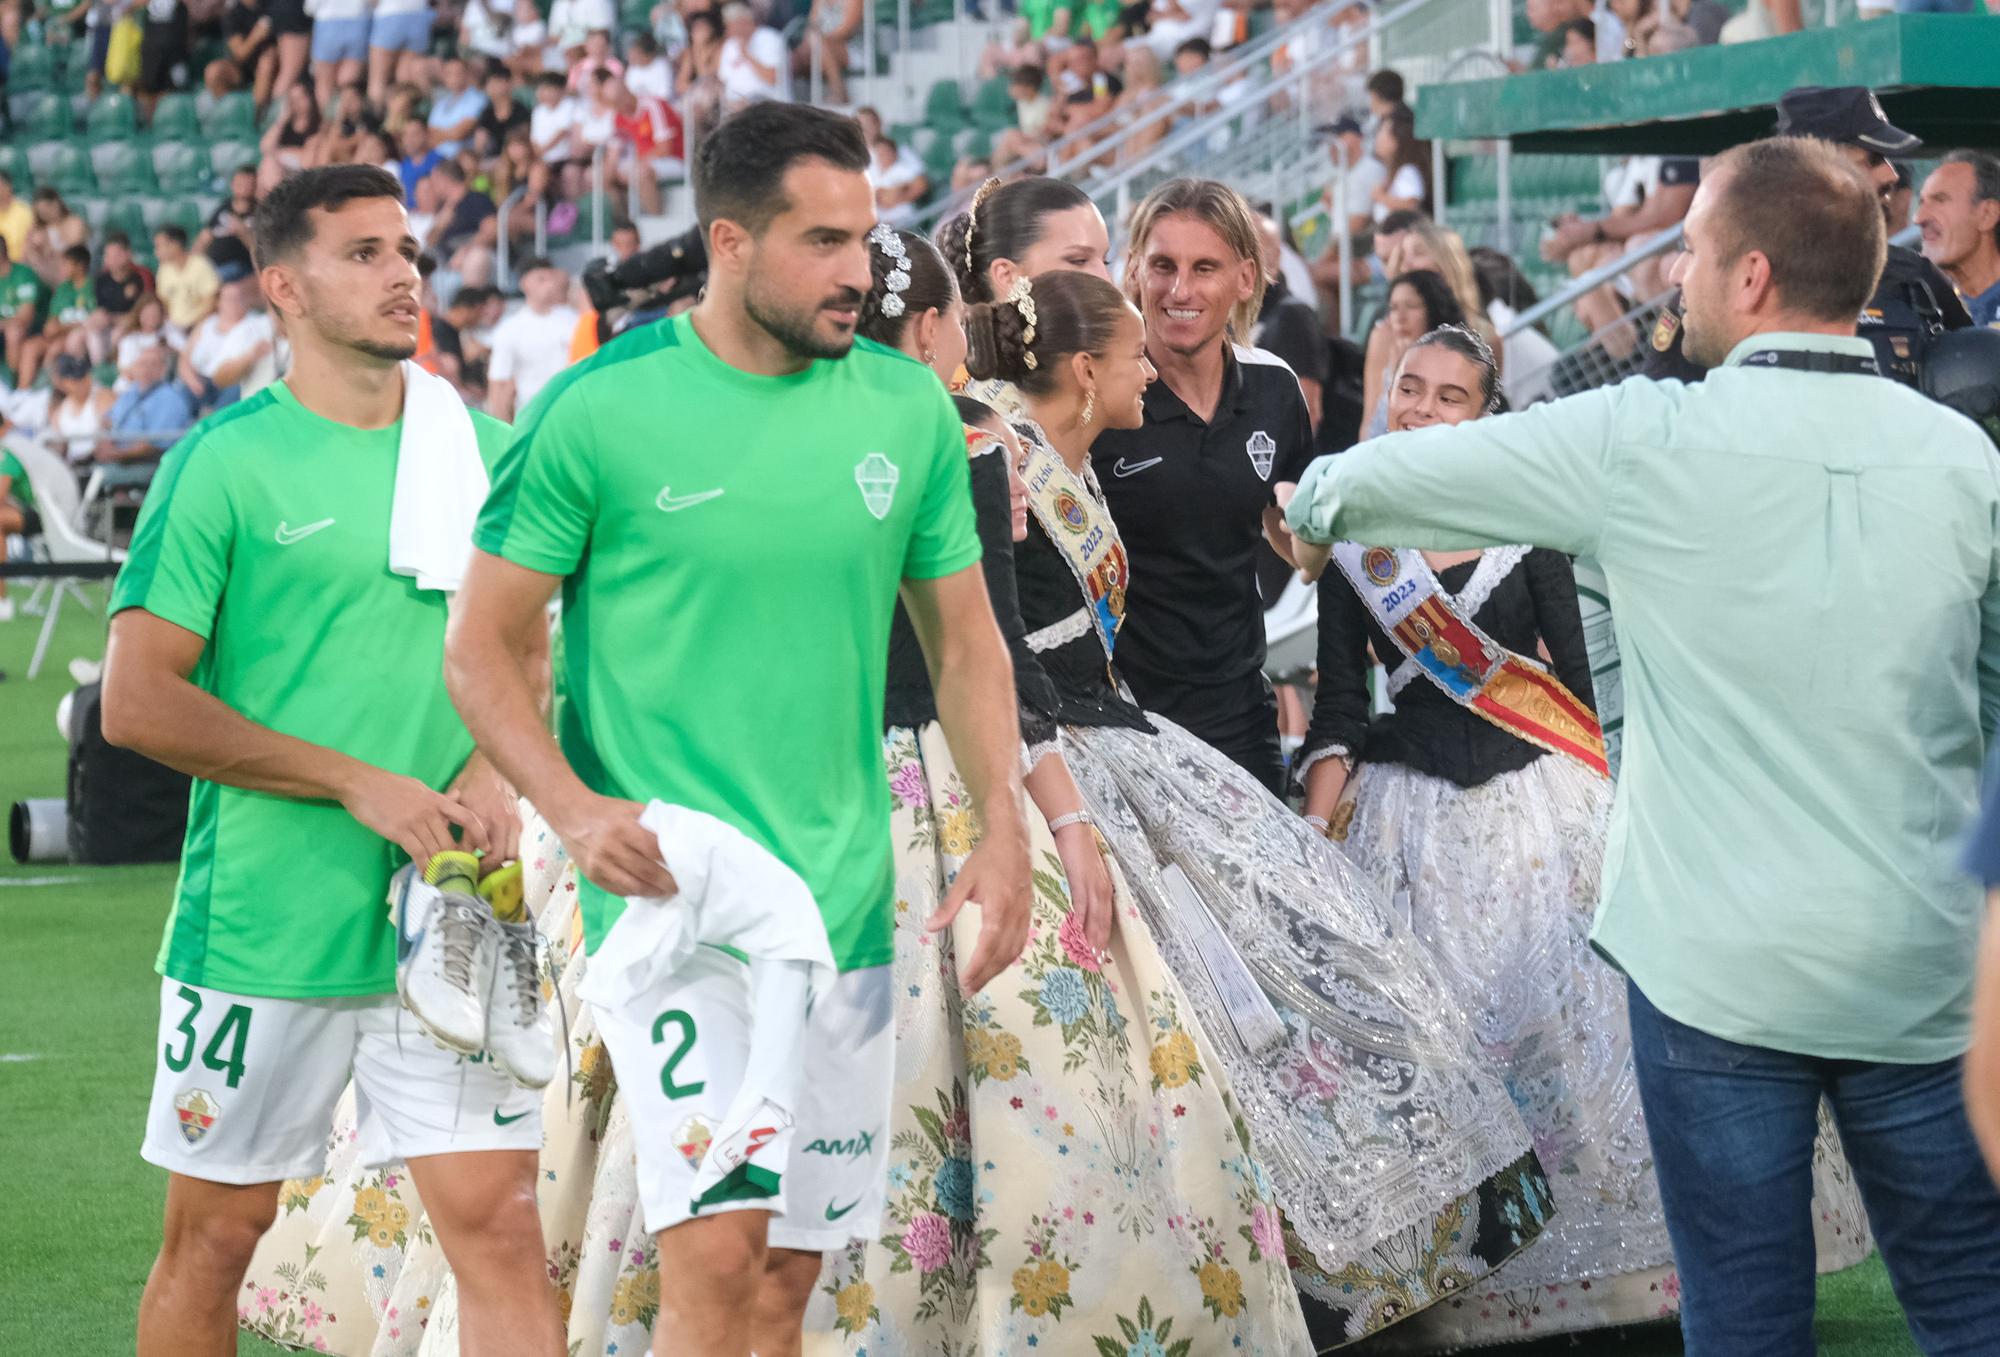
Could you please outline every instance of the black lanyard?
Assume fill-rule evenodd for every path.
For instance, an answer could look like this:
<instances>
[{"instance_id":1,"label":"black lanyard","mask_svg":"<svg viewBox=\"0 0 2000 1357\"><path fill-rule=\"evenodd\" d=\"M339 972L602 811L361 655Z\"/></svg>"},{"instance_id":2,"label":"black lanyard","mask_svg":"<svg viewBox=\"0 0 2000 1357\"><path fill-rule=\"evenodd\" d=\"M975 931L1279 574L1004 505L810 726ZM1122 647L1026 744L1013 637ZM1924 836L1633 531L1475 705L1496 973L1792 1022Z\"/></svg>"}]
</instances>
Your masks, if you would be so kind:
<instances>
[{"instance_id":1,"label":"black lanyard","mask_svg":"<svg viewBox=\"0 0 2000 1357\"><path fill-rule=\"evenodd\" d=\"M1882 369L1876 357L1819 351L1759 350L1747 355L1742 361L1742 366L1776 368L1829 374L1882 376Z\"/></svg>"}]
</instances>

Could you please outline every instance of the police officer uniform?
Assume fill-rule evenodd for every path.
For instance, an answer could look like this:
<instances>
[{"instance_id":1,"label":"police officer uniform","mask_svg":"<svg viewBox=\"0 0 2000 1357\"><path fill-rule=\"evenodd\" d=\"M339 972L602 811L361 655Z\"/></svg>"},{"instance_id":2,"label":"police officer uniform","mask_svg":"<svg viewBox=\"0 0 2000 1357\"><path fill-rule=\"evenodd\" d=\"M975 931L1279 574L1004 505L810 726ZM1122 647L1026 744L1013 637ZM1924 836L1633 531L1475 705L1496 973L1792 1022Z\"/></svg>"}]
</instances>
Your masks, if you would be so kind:
<instances>
[{"instance_id":1,"label":"police officer uniform","mask_svg":"<svg viewBox=\"0 0 2000 1357\"><path fill-rule=\"evenodd\" d=\"M1919 252L1890 244L1878 289L1860 318L1858 334L1873 343L1883 374L1919 388L1925 346L1933 334L1971 326L1973 320L1947 278ZM1873 94L1863 87L1803 87L1785 94L1778 107L1778 135L1812 136L1838 144L1858 146L1881 155L1907 156L1922 148L1919 138L1890 124ZM1707 372L1682 354L1681 300L1678 291L1664 307L1652 332L1641 376L1699 382Z\"/></svg>"},{"instance_id":2,"label":"police officer uniform","mask_svg":"<svg viewBox=\"0 0 2000 1357\"><path fill-rule=\"evenodd\" d=\"M1131 572L1126 614L1117 645L1117 667L1144 708L1179 724L1247 769L1276 792L1284 783L1275 698L1262 670L1265 654L1263 610L1257 575L1263 511L1274 503L1273 486L1296 480L1313 457L1312 430L1297 377L1283 361L1262 350L1234 345L1225 348L1223 392L1209 421L1202 421L1164 379L1151 384L1144 397L1145 421L1137 430L1105 430L1092 446L1093 465L1128 554Z\"/></svg>"}]
</instances>

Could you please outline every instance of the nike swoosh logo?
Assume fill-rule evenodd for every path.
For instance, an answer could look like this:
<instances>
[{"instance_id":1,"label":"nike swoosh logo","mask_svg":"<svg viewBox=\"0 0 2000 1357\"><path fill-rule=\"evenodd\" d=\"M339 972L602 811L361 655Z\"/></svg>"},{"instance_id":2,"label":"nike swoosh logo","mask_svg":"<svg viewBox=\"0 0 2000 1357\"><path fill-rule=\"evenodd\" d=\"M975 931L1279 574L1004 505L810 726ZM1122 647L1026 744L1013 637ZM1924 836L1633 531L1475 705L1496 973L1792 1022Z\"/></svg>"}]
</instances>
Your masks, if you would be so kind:
<instances>
[{"instance_id":1,"label":"nike swoosh logo","mask_svg":"<svg viewBox=\"0 0 2000 1357\"><path fill-rule=\"evenodd\" d=\"M493 1114L494 1123L498 1126L506 1126L518 1121L527 1116L528 1112L503 1117L497 1107Z\"/></svg>"},{"instance_id":2,"label":"nike swoosh logo","mask_svg":"<svg viewBox=\"0 0 2000 1357\"><path fill-rule=\"evenodd\" d=\"M846 1206L836 1210L831 1200L825 1208L825 1217L827 1221L832 1222L839 1220L858 1206L860 1198Z\"/></svg>"},{"instance_id":3,"label":"nike swoosh logo","mask_svg":"<svg viewBox=\"0 0 2000 1357\"><path fill-rule=\"evenodd\" d=\"M1113 468L1113 474L1120 478L1128 477L1158 464L1165 459L1157 456L1141 462L1128 464L1122 457L1115 462Z\"/></svg>"},{"instance_id":4,"label":"nike swoosh logo","mask_svg":"<svg viewBox=\"0 0 2000 1357\"><path fill-rule=\"evenodd\" d=\"M676 497L671 494L670 487L664 487L656 499L656 507L662 511L670 513L680 511L722 496L726 491L720 488Z\"/></svg>"},{"instance_id":5,"label":"nike swoosh logo","mask_svg":"<svg viewBox=\"0 0 2000 1357\"><path fill-rule=\"evenodd\" d=\"M319 521L293 529L281 521L275 532L275 541L282 546L290 546L333 525L337 519L330 517Z\"/></svg>"}]
</instances>

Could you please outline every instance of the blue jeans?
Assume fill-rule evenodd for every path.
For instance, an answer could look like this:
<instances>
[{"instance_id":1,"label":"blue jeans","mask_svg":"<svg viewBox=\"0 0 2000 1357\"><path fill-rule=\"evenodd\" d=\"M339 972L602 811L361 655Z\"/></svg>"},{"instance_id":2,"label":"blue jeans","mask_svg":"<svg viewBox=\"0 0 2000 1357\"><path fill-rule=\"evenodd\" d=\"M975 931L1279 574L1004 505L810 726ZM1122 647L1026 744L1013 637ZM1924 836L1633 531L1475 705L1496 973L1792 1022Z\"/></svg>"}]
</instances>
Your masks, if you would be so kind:
<instances>
[{"instance_id":1,"label":"blue jeans","mask_svg":"<svg viewBox=\"0 0 2000 1357\"><path fill-rule=\"evenodd\" d=\"M1657 1011L1634 984L1629 986L1632 1048L1665 1211L1681 1280L1681 1321L1687 1357L1814 1357L1815 1247L1811 1215L1812 1165L1819 1104L1828 1099L1894 1288L1919 1347L1930 1357L1993 1357L2000 1352L2000 1192L1987 1173L1964 1110L1959 1061L1910 1065L1816 1058L1721 1040Z\"/></svg>"}]
</instances>

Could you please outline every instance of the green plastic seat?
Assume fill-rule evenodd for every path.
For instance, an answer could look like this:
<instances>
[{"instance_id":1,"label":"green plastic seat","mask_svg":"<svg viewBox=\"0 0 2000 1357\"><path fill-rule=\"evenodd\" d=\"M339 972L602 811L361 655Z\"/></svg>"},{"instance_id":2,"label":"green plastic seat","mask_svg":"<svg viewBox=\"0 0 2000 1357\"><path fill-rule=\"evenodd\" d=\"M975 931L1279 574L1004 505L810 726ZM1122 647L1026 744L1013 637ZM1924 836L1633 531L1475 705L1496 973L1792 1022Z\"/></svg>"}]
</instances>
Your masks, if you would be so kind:
<instances>
[{"instance_id":1,"label":"green plastic seat","mask_svg":"<svg viewBox=\"0 0 2000 1357\"><path fill-rule=\"evenodd\" d=\"M208 151L208 166L213 177L226 181L235 170L243 165L255 163L258 159L258 147L250 141L224 140L213 145Z\"/></svg>"},{"instance_id":2,"label":"green plastic seat","mask_svg":"<svg viewBox=\"0 0 2000 1357\"><path fill-rule=\"evenodd\" d=\"M140 200L145 232L148 239L164 225L173 224L181 226L192 240L203 228L205 221L198 205L188 198L155 196Z\"/></svg>"},{"instance_id":3,"label":"green plastic seat","mask_svg":"<svg viewBox=\"0 0 2000 1357\"><path fill-rule=\"evenodd\" d=\"M996 76L983 83L975 94L970 112L972 125L990 132L996 132L1017 124L1018 113L1005 76Z\"/></svg>"},{"instance_id":4,"label":"green plastic seat","mask_svg":"<svg viewBox=\"0 0 2000 1357\"><path fill-rule=\"evenodd\" d=\"M101 191L108 195L149 195L159 192L151 160L144 147L133 141L108 141L92 145L88 152L93 175Z\"/></svg>"},{"instance_id":5,"label":"green plastic seat","mask_svg":"<svg viewBox=\"0 0 2000 1357\"><path fill-rule=\"evenodd\" d=\"M944 133L954 132L966 123L961 94L956 79L946 78L935 82L927 94L924 107L924 123Z\"/></svg>"},{"instance_id":6,"label":"green plastic seat","mask_svg":"<svg viewBox=\"0 0 2000 1357\"><path fill-rule=\"evenodd\" d=\"M0 172L6 173L19 195L25 198L33 186L33 171L24 148L16 142L0 144Z\"/></svg>"},{"instance_id":7,"label":"green plastic seat","mask_svg":"<svg viewBox=\"0 0 2000 1357\"><path fill-rule=\"evenodd\" d=\"M183 141L160 141L152 149L152 166L161 190L172 193L190 193L202 187L210 177L210 163L203 147Z\"/></svg>"},{"instance_id":8,"label":"green plastic seat","mask_svg":"<svg viewBox=\"0 0 2000 1357\"><path fill-rule=\"evenodd\" d=\"M8 88L16 93L51 89L58 84L59 68L55 53L45 46L24 43L12 52L8 76Z\"/></svg>"},{"instance_id":9,"label":"green plastic seat","mask_svg":"<svg viewBox=\"0 0 2000 1357\"><path fill-rule=\"evenodd\" d=\"M255 143L259 133L254 102L250 93L235 91L216 99L204 93L194 98L202 137L212 142L227 140Z\"/></svg>"},{"instance_id":10,"label":"green plastic seat","mask_svg":"<svg viewBox=\"0 0 2000 1357\"><path fill-rule=\"evenodd\" d=\"M958 130L952 139L951 148L955 158L974 157L985 157L991 152L992 134L983 128L975 126Z\"/></svg>"},{"instance_id":11,"label":"green plastic seat","mask_svg":"<svg viewBox=\"0 0 2000 1357\"><path fill-rule=\"evenodd\" d=\"M26 96L16 96L9 106L14 120L16 138L31 144L63 139L68 133L67 101L53 92L36 92Z\"/></svg>"},{"instance_id":12,"label":"green plastic seat","mask_svg":"<svg viewBox=\"0 0 2000 1357\"><path fill-rule=\"evenodd\" d=\"M88 152L82 147L65 141L50 140L29 147L28 157L36 187L52 186L65 195L90 193L96 187Z\"/></svg>"},{"instance_id":13,"label":"green plastic seat","mask_svg":"<svg viewBox=\"0 0 2000 1357\"><path fill-rule=\"evenodd\" d=\"M140 251L150 252L150 232L141 203L137 200L125 199L112 201L105 225L105 233L122 232L133 246L136 254Z\"/></svg>"},{"instance_id":14,"label":"green plastic seat","mask_svg":"<svg viewBox=\"0 0 2000 1357\"><path fill-rule=\"evenodd\" d=\"M162 95L156 105L149 128L150 135L156 140L191 142L199 141L203 135L193 95L177 91Z\"/></svg>"},{"instance_id":15,"label":"green plastic seat","mask_svg":"<svg viewBox=\"0 0 2000 1357\"><path fill-rule=\"evenodd\" d=\"M83 195L67 200L70 207L86 220L93 234L99 236L108 227L114 202L111 198L96 194Z\"/></svg>"},{"instance_id":16,"label":"green plastic seat","mask_svg":"<svg viewBox=\"0 0 2000 1357\"><path fill-rule=\"evenodd\" d=\"M137 111L134 99L120 91L103 92L88 108L84 122L86 134L92 142L124 139L136 136L138 131Z\"/></svg>"}]
</instances>

